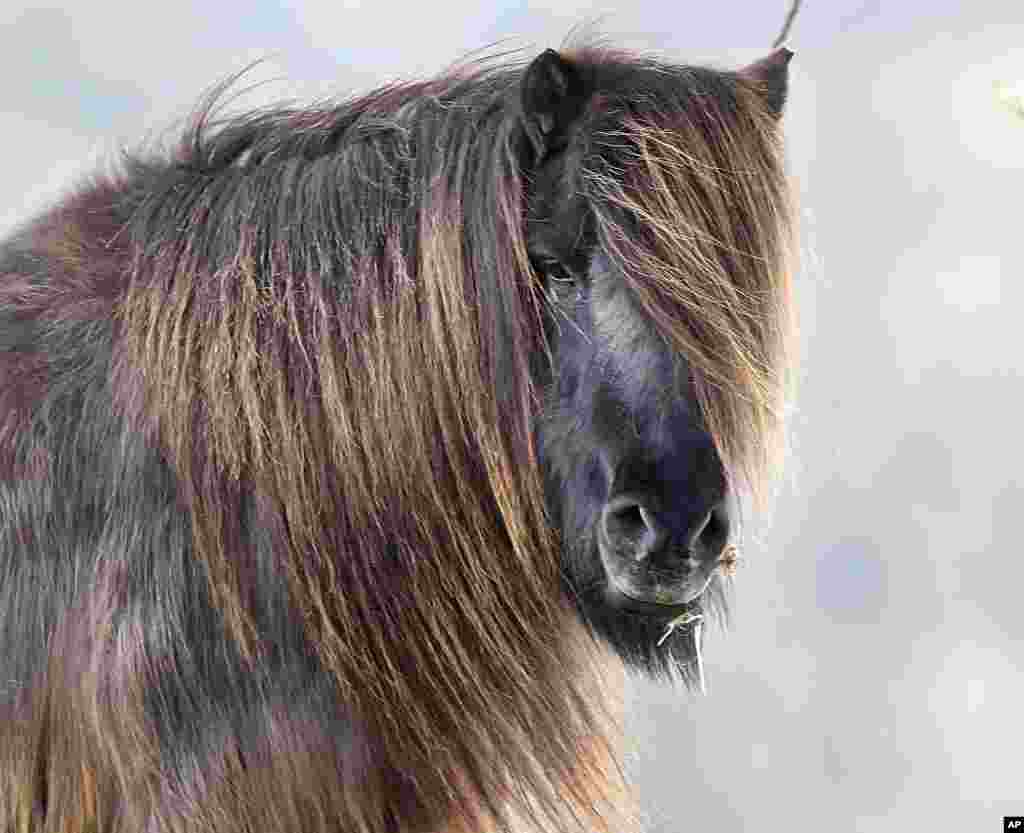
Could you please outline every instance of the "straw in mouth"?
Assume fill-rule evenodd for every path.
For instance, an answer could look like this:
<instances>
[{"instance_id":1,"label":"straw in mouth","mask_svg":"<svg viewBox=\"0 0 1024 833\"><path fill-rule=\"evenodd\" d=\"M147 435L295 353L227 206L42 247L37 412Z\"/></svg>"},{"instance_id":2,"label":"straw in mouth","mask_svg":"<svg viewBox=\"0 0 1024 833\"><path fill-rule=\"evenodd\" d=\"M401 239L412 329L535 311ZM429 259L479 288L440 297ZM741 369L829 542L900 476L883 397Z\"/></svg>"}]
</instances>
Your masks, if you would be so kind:
<instances>
[{"instance_id":1,"label":"straw in mouth","mask_svg":"<svg viewBox=\"0 0 1024 833\"><path fill-rule=\"evenodd\" d=\"M706 695L706 690L703 660L701 646L701 631L704 617L702 613L687 611L668 622L664 633L656 645L661 646L665 641L676 629L689 625L690 637L693 641L693 652L695 659L697 682L702 695Z\"/></svg>"}]
</instances>

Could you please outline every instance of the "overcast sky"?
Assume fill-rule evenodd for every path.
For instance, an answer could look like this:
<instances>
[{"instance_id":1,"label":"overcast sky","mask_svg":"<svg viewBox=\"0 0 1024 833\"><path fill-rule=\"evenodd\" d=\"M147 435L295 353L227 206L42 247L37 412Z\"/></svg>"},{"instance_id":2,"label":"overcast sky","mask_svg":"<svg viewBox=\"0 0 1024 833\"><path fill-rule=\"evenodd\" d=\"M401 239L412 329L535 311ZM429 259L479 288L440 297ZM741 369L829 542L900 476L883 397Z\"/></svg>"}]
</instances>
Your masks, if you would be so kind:
<instances>
[{"instance_id":1,"label":"overcast sky","mask_svg":"<svg viewBox=\"0 0 1024 833\"><path fill-rule=\"evenodd\" d=\"M764 540L748 549L736 583L734 628L712 636L706 658L710 691L705 699L637 682L630 720L638 784L654 833L689 829L817 831L999 830L1002 814L1023 814L1024 686L1024 569L1017 514L1024 511L1022 265L1020 194L1024 191L1024 120L1011 114L1006 91L1024 82L1024 3L808 0L790 39L796 53L787 122L792 172L802 197L804 267L799 278L805 360L794 433L794 464ZM574 24L602 19L599 29L620 43L662 51L676 60L734 66L765 53L785 14L785 1L580 3L541 3L229 2L24 4L7 0L0 14L0 137L0 230L9 227L121 144L161 135L214 82L258 57L268 58L255 77L283 79L256 90L248 101L357 91L385 79L433 72L466 52L509 38L509 46L556 46Z\"/></svg>"}]
</instances>

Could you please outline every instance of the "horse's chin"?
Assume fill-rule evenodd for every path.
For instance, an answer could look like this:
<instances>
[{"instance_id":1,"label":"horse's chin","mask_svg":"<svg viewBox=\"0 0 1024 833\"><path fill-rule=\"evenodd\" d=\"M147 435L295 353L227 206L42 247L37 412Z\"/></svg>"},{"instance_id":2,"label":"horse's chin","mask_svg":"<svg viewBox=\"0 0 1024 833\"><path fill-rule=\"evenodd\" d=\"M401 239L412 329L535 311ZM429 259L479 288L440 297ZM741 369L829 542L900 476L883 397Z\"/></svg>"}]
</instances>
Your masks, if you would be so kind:
<instances>
[{"instance_id":1,"label":"horse's chin","mask_svg":"<svg viewBox=\"0 0 1024 833\"><path fill-rule=\"evenodd\" d=\"M675 594L680 599L669 602L663 602L648 598L639 598L608 583L604 592L604 602L613 609L644 618L661 619L675 619L687 613L700 609L700 602L708 583L707 581L698 589Z\"/></svg>"},{"instance_id":2,"label":"horse's chin","mask_svg":"<svg viewBox=\"0 0 1024 833\"><path fill-rule=\"evenodd\" d=\"M612 608L642 616L670 618L674 618L698 606L701 598L709 586L712 576L710 572L703 572L698 575L692 575L675 587L654 589L639 591L635 588L624 586L609 578L604 594L604 601Z\"/></svg>"}]
</instances>

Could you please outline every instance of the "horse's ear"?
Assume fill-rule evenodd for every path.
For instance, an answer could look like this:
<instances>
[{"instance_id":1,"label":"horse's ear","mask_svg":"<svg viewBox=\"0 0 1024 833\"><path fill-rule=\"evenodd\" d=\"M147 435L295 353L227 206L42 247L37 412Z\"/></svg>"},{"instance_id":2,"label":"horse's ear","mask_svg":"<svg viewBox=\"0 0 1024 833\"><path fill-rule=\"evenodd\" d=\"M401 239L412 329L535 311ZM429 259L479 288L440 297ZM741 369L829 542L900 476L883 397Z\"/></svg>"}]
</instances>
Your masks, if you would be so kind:
<instances>
[{"instance_id":1,"label":"horse's ear","mask_svg":"<svg viewBox=\"0 0 1024 833\"><path fill-rule=\"evenodd\" d=\"M585 102L584 84L578 69L553 49L547 49L526 67L521 86L522 127L533 151L533 161L536 165L546 156L566 145L570 125L581 115Z\"/></svg>"},{"instance_id":2,"label":"horse's ear","mask_svg":"<svg viewBox=\"0 0 1024 833\"><path fill-rule=\"evenodd\" d=\"M788 88L788 65L794 53L789 49L782 47L764 58L740 70L739 75L752 83L759 89L769 110L777 117L781 116L785 104Z\"/></svg>"}]
</instances>

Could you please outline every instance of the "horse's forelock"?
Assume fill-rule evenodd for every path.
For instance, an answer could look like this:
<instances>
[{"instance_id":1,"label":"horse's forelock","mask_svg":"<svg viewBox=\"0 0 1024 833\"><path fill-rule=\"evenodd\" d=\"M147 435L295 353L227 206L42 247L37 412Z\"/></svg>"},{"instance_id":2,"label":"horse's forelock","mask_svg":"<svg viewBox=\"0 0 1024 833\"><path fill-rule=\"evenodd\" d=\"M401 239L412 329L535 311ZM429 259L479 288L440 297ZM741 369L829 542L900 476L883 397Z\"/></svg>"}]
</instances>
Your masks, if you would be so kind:
<instances>
[{"instance_id":1,"label":"horse's forelock","mask_svg":"<svg viewBox=\"0 0 1024 833\"><path fill-rule=\"evenodd\" d=\"M760 503L781 460L785 409L791 384L794 336L790 289L793 249L791 214L776 121L753 92L717 79L707 86L708 75L679 74L673 94L619 105L622 118L610 123L598 118L579 177L596 216L599 240L667 342L687 358L702 415L736 487Z\"/></svg>"}]
</instances>

